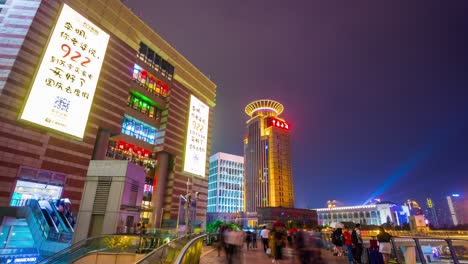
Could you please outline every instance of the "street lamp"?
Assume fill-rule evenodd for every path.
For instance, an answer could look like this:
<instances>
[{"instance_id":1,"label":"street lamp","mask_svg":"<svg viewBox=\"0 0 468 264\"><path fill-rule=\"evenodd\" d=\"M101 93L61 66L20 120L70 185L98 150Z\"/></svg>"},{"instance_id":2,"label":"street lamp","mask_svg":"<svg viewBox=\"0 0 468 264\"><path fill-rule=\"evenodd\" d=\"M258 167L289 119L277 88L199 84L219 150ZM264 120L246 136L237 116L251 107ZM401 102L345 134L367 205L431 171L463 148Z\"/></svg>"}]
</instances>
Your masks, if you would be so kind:
<instances>
[{"instance_id":1,"label":"street lamp","mask_svg":"<svg viewBox=\"0 0 468 264\"><path fill-rule=\"evenodd\" d=\"M336 200L328 200L327 203L327 205L330 211L330 225L333 221L332 207L333 208L337 207L336 206Z\"/></svg>"},{"instance_id":2,"label":"street lamp","mask_svg":"<svg viewBox=\"0 0 468 264\"><path fill-rule=\"evenodd\" d=\"M185 196L185 232L184 232L186 236L189 232L190 225L189 221L190 209L192 202L192 200L193 198L195 203L199 196L199 192L195 192L195 197L192 197L192 192L190 191L189 193L189 186L193 184L190 182L190 178L188 178L187 183L187 192ZM195 206L195 211L194 213L196 218L196 204Z\"/></svg>"}]
</instances>

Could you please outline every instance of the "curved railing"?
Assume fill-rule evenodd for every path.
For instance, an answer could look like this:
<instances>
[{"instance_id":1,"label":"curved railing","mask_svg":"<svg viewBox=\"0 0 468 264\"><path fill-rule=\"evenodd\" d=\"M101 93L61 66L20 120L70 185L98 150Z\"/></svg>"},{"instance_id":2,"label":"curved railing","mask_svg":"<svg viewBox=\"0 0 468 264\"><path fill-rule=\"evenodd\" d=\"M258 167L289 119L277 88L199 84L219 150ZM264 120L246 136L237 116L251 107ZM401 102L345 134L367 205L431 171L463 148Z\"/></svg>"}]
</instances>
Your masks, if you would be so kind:
<instances>
[{"instance_id":1,"label":"curved railing","mask_svg":"<svg viewBox=\"0 0 468 264\"><path fill-rule=\"evenodd\" d=\"M65 249L56 253L53 255L40 261L39 263L71 263L76 260L90 253L95 252L103 251L114 252L129 252L134 253L139 250L139 246L140 236L111 235L107 235L105 236L100 236L87 239L80 241Z\"/></svg>"},{"instance_id":2,"label":"curved railing","mask_svg":"<svg viewBox=\"0 0 468 264\"><path fill-rule=\"evenodd\" d=\"M136 264L150 264L183 263L192 263L190 262L176 262L181 254L185 254L188 250L187 245L193 245L192 241L198 240L206 235L204 234L191 234L173 240L166 244L156 249L152 252L147 255L136 262ZM201 244L200 246L200 253L201 255ZM200 255L197 256L199 260ZM199 240L203 242L203 239Z\"/></svg>"},{"instance_id":3,"label":"curved railing","mask_svg":"<svg viewBox=\"0 0 468 264\"><path fill-rule=\"evenodd\" d=\"M150 252L159 247L164 243L168 242L175 237L171 234L160 234L156 235L152 234L148 234L144 235L105 235L91 238L80 241L65 249L43 260L38 263L70 263L92 253L126 253L137 254L135 253L144 254Z\"/></svg>"},{"instance_id":4,"label":"curved railing","mask_svg":"<svg viewBox=\"0 0 468 264\"><path fill-rule=\"evenodd\" d=\"M468 241L467 239L431 237L394 236L391 240L391 247L390 262L399 264L408 263L420 263L424 264L429 263L468 263ZM377 243L370 243L373 239L375 242L375 237L365 237L363 243L363 263L369 263L373 259L381 257ZM326 247L332 251L333 247L329 234L323 234L322 238L325 242Z\"/></svg>"},{"instance_id":5,"label":"curved railing","mask_svg":"<svg viewBox=\"0 0 468 264\"><path fill-rule=\"evenodd\" d=\"M203 234L194 238L186 244L179 254L175 262L173 263L178 264L197 264L200 262L200 258L202 251L203 245L203 241L207 234Z\"/></svg>"}]
</instances>

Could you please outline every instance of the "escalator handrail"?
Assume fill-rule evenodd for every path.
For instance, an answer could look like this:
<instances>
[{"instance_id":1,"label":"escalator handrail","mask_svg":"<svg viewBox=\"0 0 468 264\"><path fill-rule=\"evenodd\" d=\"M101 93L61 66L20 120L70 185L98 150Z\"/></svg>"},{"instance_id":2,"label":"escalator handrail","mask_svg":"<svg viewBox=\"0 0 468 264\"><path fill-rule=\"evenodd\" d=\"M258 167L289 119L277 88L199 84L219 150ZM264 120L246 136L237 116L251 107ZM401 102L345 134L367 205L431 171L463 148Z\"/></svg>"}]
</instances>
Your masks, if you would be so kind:
<instances>
[{"instance_id":1,"label":"escalator handrail","mask_svg":"<svg viewBox=\"0 0 468 264\"><path fill-rule=\"evenodd\" d=\"M30 209L31 213L39 227L42 231L44 237L47 239L49 235L50 231L50 226L48 225L44 215L42 211L38 201L33 199L27 199L25 203L25 207Z\"/></svg>"},{"instance_id":2,"label":"escalator handrail","mask_svg":"<svg viewBox=\"0 0 468 264\"><path fill-rule=\"evenodd\" d=\"M179 253L177 257L177 258L174 263L177 264L181 264L184 257L188 250L193 244L201 239L202 239L208 235L206 234L199 234L198 236L190 240Z\"/></svg>"},{"instance_id":3,"label":"escalator handrail","mask_svg":"<svg viewBox=\"0 0 468 264\"><path fill-rule=\"evenodd\" d=\"M191 234L176 238L172 240L168 243L164 244L157 248L152 251L145 256L138 260L135 264L140 264L147 263L144 261L146 261L151 258L152 258L153 255L159 253L159 251L163 250L168 247L169 247L171 243L174 243L187 238L193 235L194 234L189 235ZM190 243L190 240L189 241Z\"/></svg>"},{"instance_id":4,"label":"escalator handrail","mask_svg":"<svg viewBox=\"0 0 468 264\"><path fill-rule=\"evenodd\" d=\"M65 225L69 230L69 231L73 233L74 231L73 227L71 225L66 217L63 213L64 212L59 212L58 210L59 217L61 217Z\"/></svg>"},{"instance_id":5,"label":"escalator handrail","mask_svg":"<svg viewBox=\"0 0 468 264\"><path fill-rule=\"evenodd\" d=\"M64 232L73 232L67 226L64 222L61 216L60 217L60 212L58 211L54 201L49 201L49 203L55 215L56 215L59 222L62 228L63 231L64 229Z\"/></svg>"},{"instance_id":6,"label":"escalator handrail","mask_svg":"<svg viewBox=\"0 0 468 264\"><path fill-rule=\"evenodd\" d=\"M56 226L50 214L47 210L48 209L45 209L41 208L41 211L45 218L47 222L48 223L50 228L54 228L52 229L57 233L59 232L57 227ZM51 223L53 226L50 225ZM46 219L49 218L49 220ZM47 212L47 216L46 214ZM50 224L49 222L50 220ZM45 211L42 211L43 210Z\"/></svg>"}]
</instances>

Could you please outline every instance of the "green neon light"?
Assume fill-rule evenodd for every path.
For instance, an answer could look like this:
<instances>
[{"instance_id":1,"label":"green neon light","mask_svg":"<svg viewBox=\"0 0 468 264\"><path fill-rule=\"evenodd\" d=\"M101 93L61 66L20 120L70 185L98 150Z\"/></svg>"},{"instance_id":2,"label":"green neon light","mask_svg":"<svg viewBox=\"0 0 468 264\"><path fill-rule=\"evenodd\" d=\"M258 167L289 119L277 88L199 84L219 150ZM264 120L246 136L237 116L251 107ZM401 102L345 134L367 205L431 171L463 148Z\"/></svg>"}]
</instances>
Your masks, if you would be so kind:
<instances>
[{"instance_id":1,"label":"green neon light","mask_svg":"<svg viewBox=\"0 0 468 264\"><path fill-rule=\"evenodd\" d=\"M154 107L160 108L154 101L142 94L134 90L131 90L131 93L136 97L135 100L140 100L140 105L143 101L144 102L151 106L156 106Z\"/></svg>"}]
</instances>

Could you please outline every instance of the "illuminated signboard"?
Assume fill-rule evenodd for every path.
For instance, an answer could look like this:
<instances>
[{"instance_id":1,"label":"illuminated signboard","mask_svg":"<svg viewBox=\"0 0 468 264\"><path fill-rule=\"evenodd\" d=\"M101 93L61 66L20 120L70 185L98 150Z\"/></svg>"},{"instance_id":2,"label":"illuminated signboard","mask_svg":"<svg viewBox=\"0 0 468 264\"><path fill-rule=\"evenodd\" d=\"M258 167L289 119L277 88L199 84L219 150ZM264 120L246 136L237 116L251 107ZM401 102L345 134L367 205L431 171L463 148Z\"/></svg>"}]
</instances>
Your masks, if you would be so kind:
<instances>
[{"instance_id":1,"label":"illuminated signboard","mask_svg":"<svg viewBox=\"0 0 468 264\"><path fill-rule=\"evenodd\" d=\"M109 39L109 35L65 4L52 33L41 63L34 79L31 90L19 119L36 124L82 139L84 134L90 110Z\"/></svg>"},{"instance_id":2,"label":"illuminated signboard","mask_svg":"<svg viewBox=\"0 0 468 264\"><path fill-rule=\"evenodd\" d=\"M187 138L185 150L184 167L184 171L203 177L205 176L207 139L208 129L209 107L191 94L189 115L187 129Z\"/></svg>"},{"instance_id":3,"label":"illuminated signboard","mask_svg":"<svg viewBox=\"0 0 468 264\"><path fill-rule=\"evenodd\" d=\"M275 118L268 118L267 123L267 125L268 127L273 126L281 129L288 130L289 130L289 124L285 122Z\"/></svg>"}]
</instances>

